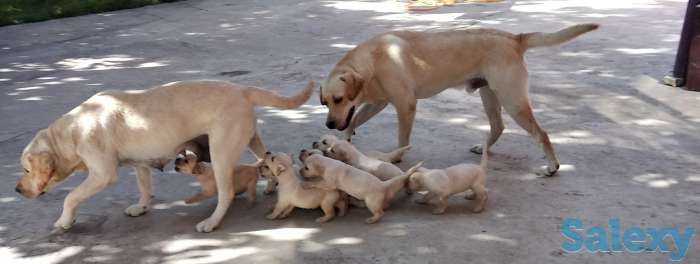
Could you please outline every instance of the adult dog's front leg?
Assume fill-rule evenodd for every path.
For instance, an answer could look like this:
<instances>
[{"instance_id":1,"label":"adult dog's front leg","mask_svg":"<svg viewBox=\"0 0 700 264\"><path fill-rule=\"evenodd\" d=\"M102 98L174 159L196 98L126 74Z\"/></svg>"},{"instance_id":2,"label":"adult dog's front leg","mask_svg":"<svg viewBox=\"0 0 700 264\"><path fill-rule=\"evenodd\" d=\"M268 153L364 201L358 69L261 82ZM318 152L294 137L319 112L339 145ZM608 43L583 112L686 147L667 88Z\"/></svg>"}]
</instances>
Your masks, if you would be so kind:
<instances>
[{"instance_id":1,"label":"adult dog's front leg","mask_svg":"<svg viewBox=\"0 0 700 264\"><path fill-rule=\"evenodd\" d=\"M125 209L125 213L129 216L139 216L145 214L148 210L150 206L150 202L152 197L152 178L150 169L148 167L140 166L135 167L137 176L138 186L140 193L140 198L138 203L130 206Z\"/></svg>"},{"instance_id":2,"label":"adult dog's front leg","mask_svg":"<svg viewBox=\"0 0 700 264\"><path fill-rule=\"evenodd\" d=\"M354 134L355 129L363 124L380 112L387 106L388 102L386 101L380 101L376 102L370 103L365 103L360 106L357 112L353 117L348 127L345 131L346 140L350 140Z\"/></svg>"},{"instance_id":3,"label":"adult dog's front leg","mask_svg":"<svg viewBox=\"0 0 700 264\"><path fill-rule=\"evenodd\" d=\"M235 167L243 151L250 141L241 139L245 133L236 129L226 129L221 135L210 135L212 165L217 188L218 200L217 205L213 213L206 219L196 225L197 232L211 232L218 226L225 215L232 202L234 196L231 178Z\"/></svg>"},{"instance_id":4,"label":"adult dog's front leg","mask_svg":"<svg viewBox=\"0 0 700 264\"><path fill-rule=\"evenodd\" d=\"M400 147L406 146L410 144L410 138L416 112L416 107L417 101L414 99L412 99L400 105L395 105L397 112L399 124L399 133L398 142Z\"/></svg>"},{"instance_id":5,"label":"adult dog's front leg","mask_svg":"<svg viewBox=\"0 0 700 264\"><path fill-rule=\"evenodd\" d=\"M80 203L91 197L97 193L105 189L117 175L116 163L110 166L104 167L106 165L96 166L92 166L88 165L89 173L87 178L77 187L68 194L64 200L63 211L59 219L54 223L54 227L64 229L69 229L75 221L76 210Z\"/></svg>"}]
</instances>

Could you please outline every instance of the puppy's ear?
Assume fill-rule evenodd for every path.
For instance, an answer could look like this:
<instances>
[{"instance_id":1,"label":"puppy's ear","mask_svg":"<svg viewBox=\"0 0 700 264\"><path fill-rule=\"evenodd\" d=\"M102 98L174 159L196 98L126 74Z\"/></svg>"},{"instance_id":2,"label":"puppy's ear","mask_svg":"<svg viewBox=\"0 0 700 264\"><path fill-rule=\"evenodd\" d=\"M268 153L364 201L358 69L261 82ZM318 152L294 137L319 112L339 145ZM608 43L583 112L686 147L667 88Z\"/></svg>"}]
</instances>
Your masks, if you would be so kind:
<instances>
[{"instance_id":1,"label":"puppy's ear","mask_svg":"<svg viewBox=\"0 0 700 264\"><path fill-rule=\"evenodd\" d=\"M348 71L340 77L340 80L346 83L345 95L347 99L351 101L355 99L362 89L364 85L365 80L356 72L352 71Z\"/></svg>"}]
</instances>

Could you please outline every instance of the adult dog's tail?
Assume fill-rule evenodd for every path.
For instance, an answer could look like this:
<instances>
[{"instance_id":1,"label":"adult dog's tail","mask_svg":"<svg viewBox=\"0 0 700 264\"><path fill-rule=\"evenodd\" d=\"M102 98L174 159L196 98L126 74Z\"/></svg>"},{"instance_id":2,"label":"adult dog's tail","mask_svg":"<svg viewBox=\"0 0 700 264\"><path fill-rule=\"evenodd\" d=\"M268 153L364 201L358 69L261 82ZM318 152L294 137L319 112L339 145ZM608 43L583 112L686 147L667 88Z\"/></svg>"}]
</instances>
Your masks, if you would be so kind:
<instances>
[{"instance_id":1,"label":"adult dog's tail","mask_svg":"<svg viewBox=\"0 0 700 264\"><path fill-rule=\"evenodd\" d=\"M278 94L264 89L253 87L244 88L244 96L256 106L269 106L284 109L293 109L299 107L308 100L313 92L314 85L314 81L310 81L301 93L288 97L282 96Z\"/></svg>"},{"instance_id":2,"label":"adult dog's tail","mask_svg":"<svg viewBox=\"0 0 700 264\"><path fill-rule=\"evenodd\" d=\"M411 174L415 173L417 169L423 165L424 161L420 161L413 166L401 175L388 180L381 183L385 186L386 191L385 200L387 203L392 200L396 193L406 186L406 182Z\"/></svg>"},{"instance_id":3,"label":"adult dog's tail","mask_svg":"<svg viewBox=\"0 0 700 264\"><path fill-rule=\"evenodd\" d=\"M545 33L539 32L523 33L518 35L521 45L526 49L537 47L558 45L573 39L578 36L593 30L597 29L600 25L591 23L592 24L580 24L568 27L553 33Z\"/></svg>"}]
</instances>

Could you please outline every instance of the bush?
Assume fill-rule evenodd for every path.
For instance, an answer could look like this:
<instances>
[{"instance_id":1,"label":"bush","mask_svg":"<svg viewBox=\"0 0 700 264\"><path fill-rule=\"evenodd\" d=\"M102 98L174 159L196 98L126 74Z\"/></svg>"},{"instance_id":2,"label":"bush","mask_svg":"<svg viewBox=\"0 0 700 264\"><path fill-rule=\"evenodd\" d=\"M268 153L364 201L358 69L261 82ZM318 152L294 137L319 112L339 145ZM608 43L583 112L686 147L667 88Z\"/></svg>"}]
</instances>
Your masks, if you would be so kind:
<instances>
[{"instance_id":1,"label":"bush","mask_svg":"<svg viewBox=\"0 0 700 264\"><path fill-rule=\"evenodd\" d=\"M112 11L116 10L134 8L168 1L152 0L0 0L0 26L40 21L57 18Z\"/></svg>"}]
</instances>

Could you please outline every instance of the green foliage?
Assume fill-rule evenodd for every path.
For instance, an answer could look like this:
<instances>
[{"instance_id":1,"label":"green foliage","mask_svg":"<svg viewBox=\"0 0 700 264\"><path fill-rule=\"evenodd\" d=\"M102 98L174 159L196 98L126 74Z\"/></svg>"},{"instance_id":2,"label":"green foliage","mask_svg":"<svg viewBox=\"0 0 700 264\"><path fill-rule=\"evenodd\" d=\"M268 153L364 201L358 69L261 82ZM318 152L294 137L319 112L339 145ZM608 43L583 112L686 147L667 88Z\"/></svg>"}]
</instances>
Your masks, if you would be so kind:
<instances>
[{"instance_id":1,"label":"green foliage","mask_svg":"<svg viewBox=\"0 0 700 264\"><path fill-rule=\"evenodd\" d=\"M154 0L0 0L0 26L41 21L56 18L75 16L93 13L105 12L123 9L135 8L147 5L157 4L166 1Z\"/></svg>"}]
</instances>

